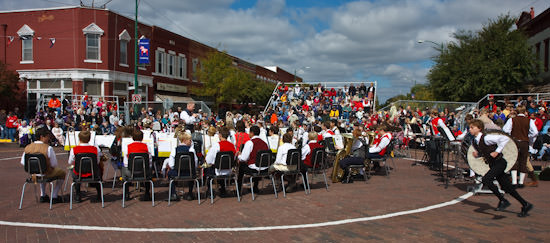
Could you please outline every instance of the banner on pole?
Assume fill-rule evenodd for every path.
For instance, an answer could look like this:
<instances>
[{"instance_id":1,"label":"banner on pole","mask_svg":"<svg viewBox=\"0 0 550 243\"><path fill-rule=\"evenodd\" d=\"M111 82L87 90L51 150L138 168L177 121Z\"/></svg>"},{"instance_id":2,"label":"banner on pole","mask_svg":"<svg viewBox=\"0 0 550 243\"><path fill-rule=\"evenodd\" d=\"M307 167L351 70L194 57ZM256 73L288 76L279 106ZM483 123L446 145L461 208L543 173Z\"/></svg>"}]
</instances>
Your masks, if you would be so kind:
<instances>
[{"instance_id":1,"label":"banner on pole","mask_svg":"<svg viewBox=\"0 0 550 243\"><path fill-rule=\"evenodd\" d=\"M149 57L150 43L149 39L142 38L144 39L139 39L139 45L138 43L139 53L139 64L149 64Z\"/></svg>"}]
</instances>

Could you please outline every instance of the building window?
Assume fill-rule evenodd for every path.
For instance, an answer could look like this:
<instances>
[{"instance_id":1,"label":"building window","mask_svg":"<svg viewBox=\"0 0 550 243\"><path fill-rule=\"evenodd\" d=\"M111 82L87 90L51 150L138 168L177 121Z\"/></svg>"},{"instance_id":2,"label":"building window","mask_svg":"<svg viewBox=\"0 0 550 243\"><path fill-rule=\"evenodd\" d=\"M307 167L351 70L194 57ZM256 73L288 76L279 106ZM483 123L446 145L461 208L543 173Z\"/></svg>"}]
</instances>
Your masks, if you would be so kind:
<instances>
[{"instance_id":1,"label":"building window","mask_svg":"<svg viewBox=\"0 0 550 243\"><path fill-rule=\"evenodd\" d=\"M120 59L119 63L121 66L125 66L128 67L128 44L131 40L131 37L126 29L119 34L120 46Z\"/></svg>"},{"instance_id":2,"label":"building window","mask_svg":"<svg viewBox=\"0 0 550 243\"><path fill-rule=\"evenodd\" d=\"M175 56L173 55L169 55L168 66L168 75L173 76L174 74L174 68L175 64L174 66Z\"/></svg>"},{"instance_id":3,"label":"building window","mask_svg":"<svg viewBox=\"0 0 550 243\"><path fill-rule=\"evenodd\" d=\"M22 61L33 61L33 37L31 36L23 36L21 37L22 41Z\"/></svg>"},{"instance_id":4,"label":"building window","mask_svg":"<svg viewBox=\"0 0 550 243\"><path fill-rule=\"evenodd\" d=\"M187 77L187 60L185 56L181 56L179 57L178 70L178 74L180 78L182 78L186 79Z\"/></svg>"},{"instance_id":5,"label":"building window","mask_svg":"<svg viewBox=\"0 0 550 243\"><path fill-rule=\"evenodd\" d=\"M545 48L544 46L545 51L544 60L544 72L548 72L549 70L549 53L550 55L549 48L549 41L550 39L545 39L544 42Z\"/></svg>"},{"instance_id":6,"label":"building window","mask_svg":"<svg viewBox=\"0 0 550 243\"><path fill-rule=\"evenodd\" d=\"M156 73L160 74L164 74L165 72L165 68L164 68L166 63L165 58L166 54L164 51L158 50L157 49L155 58L156 60Z\"/></svg>"},{"instance_id":7,"label":"building window","mask_svg":"<svg viewBox=\"0 0 550 243\"><path fill-rule=\"evenodd\" d=\"M120 43L120 64L126 65L128 64L127 57L127 51L128 41L124 40L121 40Z\"/></svg>"},{"instance_id":8,"label":"building window","mask_svg":"<svg viewBox=\"0 0 550 243\"><path fill-rule=\"evenodd\" d=\"M17 32L18 35L22 42L22 48L21 63L33 63L33 44L34 30L31 29L28 25L24 24Z\"/></svg>"},{"instance_id":9,"label":"building window","mask_svg":"<svg viewBox=\"0 0 550 243\"><path fill-rule=\"evenodd\" d=\"M94 23L91 23L91 24L84 28L83 31L84 34L86 39L86 58L85 62L101 63L100 47L101 47L100 43L100 39L104 32L101 28Z\"/></svg>"},{"instance_id":10,"label":"building window","mask_svg":"<svg viewBox=\"0 0 550 243\"><path fill-rule=\"evenodd\" d=\"M99 34L87 34L86 37L86 59L91 60L100 60L100 55L99 50L100 52L100 47L99 38L100 38Z\"/></svg>"},{"instance_id":11,"label":"building window","mask_svg":"<svg viewBox=\"0 0 550 243\"><path fill-rule=\"evenodd\" d=\"M197 70L199 62L199 59L197 58L193 58L192 61L192 78L195 82L197 79Z\"/></svg>"}]
</instances>

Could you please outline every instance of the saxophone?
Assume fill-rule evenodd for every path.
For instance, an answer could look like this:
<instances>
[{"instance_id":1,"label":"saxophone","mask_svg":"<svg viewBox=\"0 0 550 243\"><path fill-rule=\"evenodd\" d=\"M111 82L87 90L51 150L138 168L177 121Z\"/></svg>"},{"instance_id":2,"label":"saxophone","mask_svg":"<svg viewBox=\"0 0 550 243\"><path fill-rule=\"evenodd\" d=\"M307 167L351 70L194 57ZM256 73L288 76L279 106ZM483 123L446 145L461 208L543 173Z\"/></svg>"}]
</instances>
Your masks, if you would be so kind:
<instances>
[{"instance_id":1,"label":"saxophone","mask_svg":"<svg viewBox=\"0 0 550 243\"><path fill-rule=\"evenodd\" d=\"M344 174L344 170L340 168L339 164L340 160L345 158L350 155L353 142L355 140L351 134L343 134L344 142L344 149L338 151L337 155L336 155L331 178L333 183L336 183L342 180Z\"/></svg>"}]
</instances>

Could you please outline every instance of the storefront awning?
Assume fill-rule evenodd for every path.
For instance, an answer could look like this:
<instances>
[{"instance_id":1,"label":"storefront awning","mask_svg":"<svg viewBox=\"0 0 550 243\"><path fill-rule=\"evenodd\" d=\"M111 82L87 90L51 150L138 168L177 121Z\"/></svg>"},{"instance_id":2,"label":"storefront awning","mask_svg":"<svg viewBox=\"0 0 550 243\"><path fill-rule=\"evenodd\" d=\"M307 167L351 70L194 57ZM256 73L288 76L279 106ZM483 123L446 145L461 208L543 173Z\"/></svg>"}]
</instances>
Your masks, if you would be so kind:
<instances>
[{"instance_id":1,"label":"storefront awning","mask_svg":"<svg viewBox=\"0 0 550 243\"><path fill-rule=\"evenodd\" d=\"M155 98L156 101L163 101L167 99L167 98L171 100L173 102L179 102L183 103L194 102L194 99L190 98L192 97L177 96L167 95L163 95L157 94Z\"/></svg>"}]
</instances>

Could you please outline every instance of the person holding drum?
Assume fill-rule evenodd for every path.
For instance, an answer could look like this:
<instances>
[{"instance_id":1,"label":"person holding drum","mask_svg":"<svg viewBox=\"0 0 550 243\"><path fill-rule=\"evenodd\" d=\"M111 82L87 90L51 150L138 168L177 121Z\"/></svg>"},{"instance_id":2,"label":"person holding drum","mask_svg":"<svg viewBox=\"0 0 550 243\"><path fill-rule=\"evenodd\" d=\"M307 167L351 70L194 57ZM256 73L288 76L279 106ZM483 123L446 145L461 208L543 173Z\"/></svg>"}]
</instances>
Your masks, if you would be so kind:
<instances>
[{"instance_id":1,"label":"person holding drum","mask_svg":"<svg viewBox=\"0 0 550 243\"><path fill-rule=\"evenodd\" d=\"M495 211L502 211L510 205L510 202L506 200L495 184L492 182L496 179L502 188L513 197L521 203L522 207L521 212L517 215L520 217L524 217L528 216L528 212L533 208L533 205L523 199L511 184L508 175L504 172L507 166L507 162L503 157L501 152L510 140L508 136L497 134L484 134L481 132L484 128L484 123L480 120L476 119L469 123L470 132L475 138L472 144L475 149L473 153L474 157L483 157L490 168L488 172L483 176L482 180L483 184L489 188L500 200L498 205Z\"/></svg>"}]
</instances>

